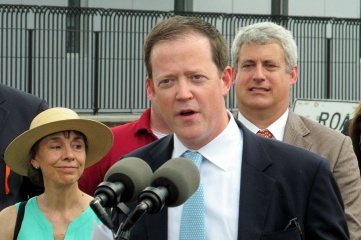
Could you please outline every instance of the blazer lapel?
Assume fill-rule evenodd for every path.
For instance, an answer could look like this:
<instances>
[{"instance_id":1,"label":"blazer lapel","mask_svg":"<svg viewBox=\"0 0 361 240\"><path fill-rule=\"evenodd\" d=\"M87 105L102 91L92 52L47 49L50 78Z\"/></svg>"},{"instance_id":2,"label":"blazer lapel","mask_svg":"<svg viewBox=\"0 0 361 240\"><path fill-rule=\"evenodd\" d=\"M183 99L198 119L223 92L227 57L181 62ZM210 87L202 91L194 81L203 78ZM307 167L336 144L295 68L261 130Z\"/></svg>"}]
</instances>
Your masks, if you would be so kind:
<instances>
[{"instance_id":1,"label":"blazer lapel","mask_svg":"<svg viewBox=\"0 0 361 240\"><path fill-rule=\"evenodd\" d=\"M273 163L263 146L262 139L251 132L242 125L238 124L243 131L243 151L242 162L240 203L239 212L239 226L238 239L259 239L264 225L269 203L275 186L275 180L263 172Z\"/></svg>"},{"instance_id":2,"label":"blazer lapel","mask_svg":"<svg viewBox=\"0 0 361 240\"><path fill-rule=\"evenodd\" d=\"M168 227L168 208L164 206L161 211L155 214L145 214L145 220L149 235L148 236L149 240L167 240ZM149 152L152 159L149 163L150 167L154 170L157 169L161 166L172 157L173 145L173 133L164 138L162 142Z\"/></svg>"},{"instance_id":3,"label":"blazer lapel","mask_svg":"<svg viewBox=\"0 0 361 240\"><path fill-rule=\"evenodd\" d=\"M305 138L309 133L310 135L310 131L299 116L291 111L290 109L288 119L286 125L284 137L283 142L284 142L309 150L311 149L312 143Z\"/></svg>"}]
</instances>

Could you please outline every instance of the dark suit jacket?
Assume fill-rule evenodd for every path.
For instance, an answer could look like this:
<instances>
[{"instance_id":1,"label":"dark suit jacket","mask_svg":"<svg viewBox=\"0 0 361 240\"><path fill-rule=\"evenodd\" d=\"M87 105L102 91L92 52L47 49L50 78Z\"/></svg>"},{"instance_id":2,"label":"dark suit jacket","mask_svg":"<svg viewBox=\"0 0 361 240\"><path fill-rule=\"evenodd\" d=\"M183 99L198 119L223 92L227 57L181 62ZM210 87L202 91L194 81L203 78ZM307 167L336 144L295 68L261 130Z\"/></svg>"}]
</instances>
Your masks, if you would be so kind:
<instances>
[{"instance_id":1,"label":"dark suit jacket","mask_svg":"<svg viewBox=\"0 0 361 240\"><path fill-rule=\"evenodd\" d=\"M315 153L327 159L331 170L341 193L345 208L345 213L351 239L357 240L361 240L361 185L360 174L357 157L356 156L352 144L351 139L336 131L330 128L320 124L306 117L297 115L290 110L285 130L283 141L292 145L297 146Z\"/></svg>"},{"instance_id":2,"label":"dark suit jacket","mask_svg":"<svg viewBox=\"0 0 361 240\"><path fill-rule=\"evenodd\" d=\"M34 188L30 183L29 179L25 178L11 171L8 181L10 192L9 194L5 194L5 171L4 152L9 143L20 134L29 129L30 124L34 117L40 112L48 108L48 106L45 101L40 99L35 96L2 84L0 84L0 210L17 202L27 199L27 196L37 194Z\"/></svg>"},{"instance_id":3,"label":"dark suit jacket","mask_svg":"<svg viewBox=\"0 0 361 240\"><path fill-rule=\"evenodd\" d=\"M258 136L252 133L237 120L238 127L243 131L243 150L241 180L241 190L239 210L239 224L238 239L250 240L259 239L267 240L276 239L300 239L296 227L288 231L283 231L290 219L297 217L302 229L305 239L321 239L334 240L348 239L348 231L343 210L343 205L339 190L331 173L327 162L324 158L303 149L278 141ZM167 239L167 207L164 207L158 214L145 214L137 223L131 231L131 239L143 240L158 240ZM146 161L154 171L172 157L173 143L173 135L169 135L123 157L137 157ZM120 214L120 222L124 222L124 216Z\"/></svg>"}]
</instances>

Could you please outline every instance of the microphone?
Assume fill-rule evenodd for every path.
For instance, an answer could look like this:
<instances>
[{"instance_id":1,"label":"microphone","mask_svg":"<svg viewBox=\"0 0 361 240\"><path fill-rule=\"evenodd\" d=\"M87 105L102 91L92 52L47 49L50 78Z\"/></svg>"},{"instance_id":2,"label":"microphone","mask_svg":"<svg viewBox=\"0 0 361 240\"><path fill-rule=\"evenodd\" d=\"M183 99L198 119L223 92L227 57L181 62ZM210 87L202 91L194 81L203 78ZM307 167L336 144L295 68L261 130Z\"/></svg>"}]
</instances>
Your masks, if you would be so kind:
<instances>
[{"instance_id":1,"label":"microphone","mask_svg":"<svg viewBox=\"0 0 361 240\"><path fill-rule=\"evenodd\" d=\"M121 160L114 164L107 172L104 178L105 181L99 184L96 188L94 193L95 197L90 203L90 205L93 210L100 219L108 228L113 229L113 224L108 214L103 207L110 208L117 205L118 202L130 202L135 201L140 192L149 185L153 172L146 162L139 158L129 157Z\"/></svg>"},{"instance_id":2,"label":"microphone","mask_svg":"<svg viewBox=\"0 0 361 240\"><path fill-rule=\"evenodd\" d=\"M138 199L140 202L121 226L121 232L125 233L125 232L130 230L135 224L146 212L152 214L159 212L164 206L175 207L184 203L198 188L200 181L200 174L198 168L190 159L180 157L182 158L174 158L168 161L155 171L151 179L151 186L144 189L140 194Z\"/></svg>"}]
</instances>

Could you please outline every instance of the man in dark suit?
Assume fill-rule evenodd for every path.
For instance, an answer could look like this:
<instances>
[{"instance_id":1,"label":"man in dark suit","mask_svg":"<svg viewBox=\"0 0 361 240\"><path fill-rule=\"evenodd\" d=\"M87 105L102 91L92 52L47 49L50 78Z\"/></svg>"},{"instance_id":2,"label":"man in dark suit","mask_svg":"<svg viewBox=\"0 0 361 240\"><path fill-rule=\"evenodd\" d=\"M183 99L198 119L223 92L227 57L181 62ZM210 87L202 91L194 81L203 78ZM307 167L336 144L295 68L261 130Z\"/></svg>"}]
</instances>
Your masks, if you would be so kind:
<instances>
[{"instance_id":1,"label":"man in dark suit","mask_svg":"<svg viewBox=\"0 0 361 240\"><path fill-rule=\"evenodd\" d=\"M0 83L0 154L1 152L0 161L0 210L21 201L28 199L28 196L33 196L41 192L41 189L37 189L31 184L29 179L12 172L5 164L4 159L4 152L9 143L16 137L29 128L31 122L36 115L46 109L48 109L47 103L43 100L35 96L5 85Z\"/></svg>"},{"instance_id":2,"label":"man in dark suit","mask_svg":"<svg viewBox=\"0 0 361 240\"><path fill-rule=\"evenodd\" d=\"M158 214L145 214L130 232L130 239L176 240L180 239L266 239L348 239L348 231L339 190L325 159L308 151L277 141L261 137L251 133L226 110L225 99L232 85L232 70L228 65L228 52L226 42L217 29L199 18L177 16L163 21L153 28L144 44L145 60L148 76L146 81L150 84L151 93L158 103L163 117L174 134L165 137L135 151L124 157L134 156L145 160L154 172L171 158L176 158L190 152L201 157L200 173L201 177L201 186L194 195L205 200L197 202L205 211L191 217L195 218L204 215L190 227L184 220L190 202L197 201L193 196L182 205L177 207L164 207ZM120 215L120 222L124 221L124 216ZM187 231L188 238L182 236Z\"/></svg>"}]
</instances>

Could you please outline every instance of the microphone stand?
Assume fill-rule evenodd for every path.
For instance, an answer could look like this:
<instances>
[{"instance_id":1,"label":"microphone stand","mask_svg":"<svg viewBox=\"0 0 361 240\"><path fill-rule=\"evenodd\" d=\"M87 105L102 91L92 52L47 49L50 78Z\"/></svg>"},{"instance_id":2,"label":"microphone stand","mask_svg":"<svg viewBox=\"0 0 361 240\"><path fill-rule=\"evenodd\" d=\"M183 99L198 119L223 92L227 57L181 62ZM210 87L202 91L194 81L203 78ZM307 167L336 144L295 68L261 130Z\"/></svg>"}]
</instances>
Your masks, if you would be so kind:
<instances>
[{"instance_id":1,"label":"microphone stand","mask_svg":"<svg viewBox=\"0 0 361 240\"><path fill-rule=\"evenodd\" d=\"M129 240L130 236L130 232L132 228L145 213L156 213L160 211L163 207L165 203L165 200L168 196L166 187L157 187L159 188L152 187L148 187L140 194L139 199L140 203L136 207L126 218L125 222L121 223L117 232L115 236L115 240Z\"/></svg>"},{"instance_id":2,"label":"microphone stand","mask_svg":"<svg viewBox=\"0 0 361 240\"><path fill-rule=\"evenodd\" d=\"M111 230L113 230L114 227L110 217L107 211L102 207L101 202L102 202L100 198L95 198L90 202L90 206L99 218L103 223L106 226Z\"/></svg>"},{"instance_id":3,"label":"microphone stand","mask_svg":"<svg viewBox=\"0 0 361 240\"><path fill-rule=\"evenodd\" d=\"M114 226L108 213L105 208L109 209L114 206L118 213L122 213L128 215L130 211L124 203L120 203L116 204L120 194L124 189L124 184L116 184L108 181L104 181L98 185L94 192L95 198L90 202L90 206L99 218L109 229L113 231Z\"/></svg>"},{"instance_id":4,"label":"microphone stand","mask_svg":"<svg viewBox=\"0 0 361 240\"><path fill-rule=\"evenodd\" d=\"M149 207L149 205L144 201L137 205L134 211L129 215L127 217L125 221L126 222L121 223L117 232L115 236L115 240L129 240L130 236L130 231L131 229L135 224L147 211Z\"/></svg>"},{"instance_id":5,"label":"microphone stand","mask_svg":"<svg viewBox=\"0 0 361 240\"><path fill-rule=\"evenodd\" d=\"M101 205L101 200L97 198L96 198L92 200L90 205L93 210L98 216L103 223L113 232L113 237L115 233L114 230L114 226L108 212L109 212L109 208L108 210L104 209ZM128 216L130 212L129 208L122 202L119 202L114 208L119 214L123 214L128 217ZM128 235L123 236L127 238L120 237L119 239L129 239L129 229L128 231ZM118 235L115 235L116 239L118 239L116 236ZM120 227L123 225L122 223Z\"/></svg>"}]
</instances>

